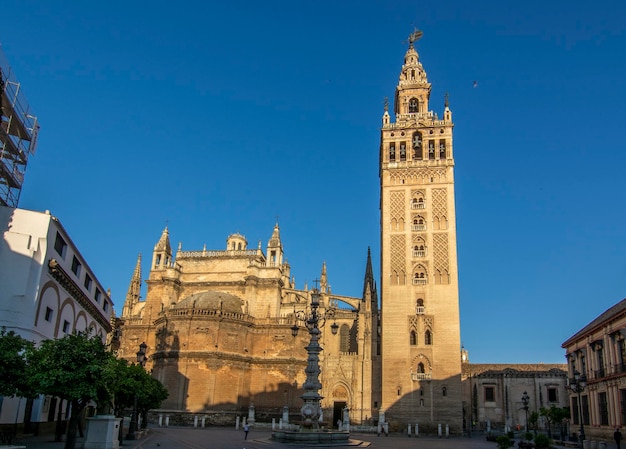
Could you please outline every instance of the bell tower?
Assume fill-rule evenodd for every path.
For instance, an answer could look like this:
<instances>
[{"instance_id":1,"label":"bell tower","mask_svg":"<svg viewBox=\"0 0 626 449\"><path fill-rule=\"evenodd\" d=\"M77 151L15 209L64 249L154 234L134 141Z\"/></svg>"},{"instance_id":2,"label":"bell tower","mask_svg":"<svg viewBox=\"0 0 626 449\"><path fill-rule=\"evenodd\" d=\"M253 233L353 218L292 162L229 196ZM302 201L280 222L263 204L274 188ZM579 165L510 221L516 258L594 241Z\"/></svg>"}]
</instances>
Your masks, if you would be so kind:
<instances>
[{"instance_id":1,"label":"bell tower","mask_svg":"<svg viewBox=\"0 0 626 449\"><path fill-rule=\"evenodd\" d=\"M431 86L414 44L422 37L422 32L417 30L410 35L395 94L392 118L386 101L382 122L380 149L381 265L382 351L382 409L389 424L420 423L420 429L425 426L449 425L451 433L460 433L462 429L462 397L461 393L460 332L454 193L453 127L452 116L446 96L442 118L429 109Z\"/></svg>"}]
</instances>

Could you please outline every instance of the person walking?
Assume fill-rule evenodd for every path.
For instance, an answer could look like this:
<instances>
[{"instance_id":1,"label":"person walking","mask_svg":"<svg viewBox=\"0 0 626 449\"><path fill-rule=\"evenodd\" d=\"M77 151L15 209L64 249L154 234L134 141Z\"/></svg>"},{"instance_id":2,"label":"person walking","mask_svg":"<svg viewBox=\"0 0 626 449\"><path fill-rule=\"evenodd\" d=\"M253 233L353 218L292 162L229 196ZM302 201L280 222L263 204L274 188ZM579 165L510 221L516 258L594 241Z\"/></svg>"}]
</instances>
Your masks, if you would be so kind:
<instances>
[{"instance_id":1,"label":"person walking","mask_svg":"<svg viewBox=\"0 0 626 449\"><path fill-rule=\"evenodd\" d=\"M616 443L617 447L617 449L620 449L621 447L621 441L623 437L618 427L615 431L614 434L614 439Z\"/></svg>"},{"instance_id":2,"label":"person walking","mask_svg":"<svg viewBox=\"0 0 626 449\"><path fill-rule=\"evenodd\" d=\"M247 440L248 433L249 431L249 426L247 422L243 427L244 433L244 440Z\"/></svg>"}]
</instances>

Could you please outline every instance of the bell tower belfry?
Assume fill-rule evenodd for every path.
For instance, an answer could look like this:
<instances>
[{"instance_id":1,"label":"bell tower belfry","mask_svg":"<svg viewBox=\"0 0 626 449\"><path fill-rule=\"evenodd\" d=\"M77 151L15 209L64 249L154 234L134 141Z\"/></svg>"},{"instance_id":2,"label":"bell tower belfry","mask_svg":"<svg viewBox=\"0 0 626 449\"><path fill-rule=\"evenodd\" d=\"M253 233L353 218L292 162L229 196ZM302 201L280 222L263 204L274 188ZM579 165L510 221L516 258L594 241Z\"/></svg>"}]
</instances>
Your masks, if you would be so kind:
<instances>
[{"instance_id":1,"label":"bell tower belfry","mask_svg":"<svg viewBox=\"0 0 626 449\"><path fill-rule=\"evenodd\" d=\"M462 410L460 349L460 330L454 192L453 126L451 113L446 95L442 119L429 108L431 87L414 44L423 34L416 30L410 35L395 94L392 118L387 101L382 119L380 156L382 360L382 409L388 422L418 422L422 425L450 425L450 433L460 433L462 429Z\"/></svg>"}]
</instances>

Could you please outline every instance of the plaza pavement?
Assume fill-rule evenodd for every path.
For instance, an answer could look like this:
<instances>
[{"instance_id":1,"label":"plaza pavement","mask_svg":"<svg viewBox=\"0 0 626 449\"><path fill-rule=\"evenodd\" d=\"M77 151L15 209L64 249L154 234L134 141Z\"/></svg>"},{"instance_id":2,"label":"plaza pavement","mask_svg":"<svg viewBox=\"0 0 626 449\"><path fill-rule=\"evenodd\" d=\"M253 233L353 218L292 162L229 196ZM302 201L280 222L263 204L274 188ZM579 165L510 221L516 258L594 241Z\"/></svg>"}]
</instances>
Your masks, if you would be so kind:
<instances>
[{"instance_id":1,"label":"plaza pavement","mask_svg":"<svg viewBox=\"0 0 626 449\"><path fill-rule=\"evenodd\" d=\"M210 427L203 428L181 427L155 428L149 428L147 435L140 439L131 441L125 439L122 443L121 449L288 449L309 448L313 447L301 444L290 444L275 442L270 439L271 430L251 428L247 440L245 440L243 431L232 428ZM471 438L465 437L438 438L425 436L415 437L408 437L404 434L391 434L387 437L370 434L351 433L351 440L362 441L360 445L351 447L367 447L374 449L497 449L496 443L487 441L483 435L475 435ZM18 443L29 449L64 449L64 442L52 442L52 436L26 436ZM77 441L76 449L82 448L84 440L80 437ZM553 447L557 449L566 449L558 445ZM610 443L608 448L612 449L616 446ZM329 446L312 446L316 447L331 447Z\"/></svg>"}]
</instances>

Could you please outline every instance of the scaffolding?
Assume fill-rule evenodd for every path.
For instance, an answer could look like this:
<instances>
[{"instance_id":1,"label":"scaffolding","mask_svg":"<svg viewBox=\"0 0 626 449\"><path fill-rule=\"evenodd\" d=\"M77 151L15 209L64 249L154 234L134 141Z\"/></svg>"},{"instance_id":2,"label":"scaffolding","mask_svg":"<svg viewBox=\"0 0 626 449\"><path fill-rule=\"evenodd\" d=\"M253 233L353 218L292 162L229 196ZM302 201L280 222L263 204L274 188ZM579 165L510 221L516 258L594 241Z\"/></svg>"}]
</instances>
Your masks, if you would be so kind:
<instances>
[{"instance_id":1,"label":"scaffolding","mask_svg":"<svg viewBox=\"0 0 626 449\"><path fill-rule=\"evenodd\" d=\"M30 113L28 104L20 89L20 84L15 78L0 45L0 90L1 98L0 121L0 205L12 207L17 207L24 179L28 158L35 153L39 125L35 116Z\"/></svg>"}]
</instances>

